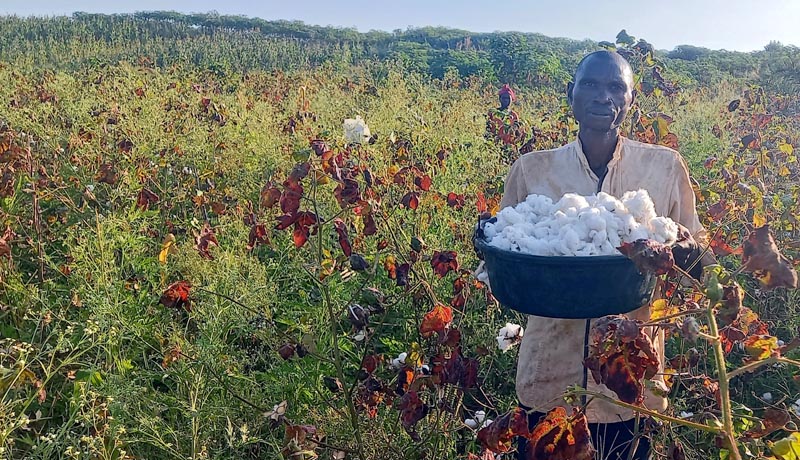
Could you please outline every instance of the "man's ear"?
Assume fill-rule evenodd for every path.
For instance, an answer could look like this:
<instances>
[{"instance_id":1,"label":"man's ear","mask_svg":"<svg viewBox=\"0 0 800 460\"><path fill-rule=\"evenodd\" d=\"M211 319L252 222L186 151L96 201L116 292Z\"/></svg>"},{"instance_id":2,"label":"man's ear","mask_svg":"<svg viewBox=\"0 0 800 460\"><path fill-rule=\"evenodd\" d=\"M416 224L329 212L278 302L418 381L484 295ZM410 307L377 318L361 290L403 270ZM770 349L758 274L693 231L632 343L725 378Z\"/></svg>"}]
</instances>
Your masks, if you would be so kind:
<instances>
[{"instance_id":1,"label":"man's ear","mask_svg":"<svg viewBox=\"0 0 800 460\"><path fill-rule=\"evenodd\" d=\"M569 82L567 86L566 94L568 102L568 103L571 107L572 104L572 93L574 86L574 82Z\"/></svg>"}]
</instances>

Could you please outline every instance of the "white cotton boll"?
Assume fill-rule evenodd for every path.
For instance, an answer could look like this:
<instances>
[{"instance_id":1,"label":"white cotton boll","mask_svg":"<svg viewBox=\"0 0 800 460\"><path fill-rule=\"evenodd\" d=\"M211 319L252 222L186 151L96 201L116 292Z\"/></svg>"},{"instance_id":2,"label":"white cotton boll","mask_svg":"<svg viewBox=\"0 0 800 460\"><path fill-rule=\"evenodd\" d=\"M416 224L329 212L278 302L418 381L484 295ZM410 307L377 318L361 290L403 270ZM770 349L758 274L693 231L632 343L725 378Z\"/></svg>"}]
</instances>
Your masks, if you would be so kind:
<instances>
[{"instance_id":1,"label":"white cotton boll","mask_svg":"<svg viewBox=\"0 0 800 460\"><path fill-rule=\"evenodd\" d=\"M642 239L648 239L649 235L647 228L640 225L632 229L627 238L622 238L626 242L633 242Z\"/></svg>"},{"instance_id":2,"label":"white cotton boll","mask_svg":"<svg viewBox=\"0 0 800 460\"><path fill-rule=\"evenodd\" d=\"M487 241L491 241L497 234L497 226L493 223L486 223L483 227L483 232Z\"/></svg>"},{"instance_id":3,"label":"white cotton boll","mask_svg":"<svg viewBox=\"0 0 800 460\"><path fill-rule=\"evenodd\" d=\"M540 222L534 226L533 231L533 236L538 239L546 239L550 237L551 231L550 227L545 223Z\"/></svg>"},{"instance_id":4,"label":"white cotton boll","mask_svg":"<svg viewBox=\"0 0 800 460\"><path fill-rule=\"evenodd\" d=\"M578 209L574 207L569 207L563 210L567 217L573 218L578 216Z\"/></svg>"},{"instance_id":5,"label":"white cotton boll","mask_svg":"<svg viewBox=\"0 0 800 460\"><path fill-rule=\"evenodd\" d=\"M552 216L555 221L558 222L566 222L567 215L562 211L558 210L554 212Z\"/></svg>"},{"instance_id":6,"label":"white cotton boll","mask_svg":"<svg viewBox=\"0 0 800 460\"><path fill-rule=\"evenodd\" d=\"M567 193L556 203L556 207L561 210L564 210L568 208L572 208L581 209L589 207L589 204L586 198L580 195L573 193Z\"/></svg>"},{"instance_id":7,"label":"white cotton boll","mask_svg":"<svg viewBox=\"0 0 800 460\"><path fill-rule=\"evenodd\" d=\"M636 219L639 223L646 223L650 220L656 217L656 214L654 206L647 191L641 189L636 191L630 191L623 193L622 201L627 209Z\"/></svg>"},{"instance_id":8,"label":"white cotton boll","mask_svg":"<svg viewBox=\"0 0 800 460\"><path fill-rule=\"evenodd\" d=\"M511 323L507 323L498 333L497 339L499 348L504 352L508 351L512 347L521 342L522 338L524 335L524 329L519 325Z\"/></svg>"},{"instance_id":9,"label":"white cotton boll","mask_svg":"<svg viewBox=\"0 0 800 460\"><path fill-rule=\"evenodd\" d=\"M392 360L391 364L394 368L398 368L398 369L404 366L405 365L405 361L407 357L407 352L402 352L404 353L400 353L397 357Z\"/></svg>"},{"instance_id":10,"label":"white cotton boll","mask_svg":"<svg viewBox=\"0 0 800 460\"><path fill-rule=\"evenodd\" d=\"M769 392L767 392L762 395L762 399L766 402L768 403L772 402L773 398L772 394Z\"/></svg>"},{"instance_id":11,"label":"white cotton boll","mask_svg":"<svg viewBox=\"0 0 800 460\"><path fill-rule=\"evenodd\" d=\"M618 253L618 250L615 248L620 245L614 246L611 242L607 241L603 243L602 243L599 249L599 254L602 255L613 255Z\"/></svg>"},{"instance_id":12,"label":"white cotton boll","mask_svg":"<svg viewBox=\"0 0 800 460\"><path fill-rule=\"evenodd\" d=\"M581 239L577 232L576 232L574 228L565 225L559 235L562 241L564 249L563 251L565 255L573 253L578 249L579 243Z\"/></svg>"},{"instance_id":13,"label":"white cotton boll","mask_svg":"<svg viewBox=\"0 0 800 460\"><path fill-rule=\"evenodd\" d=\"M609 244L613 249L615 252L617 247L621 246L622 241L618 233L614 232L607 232L607 240Z\"/></svg>"},{"instance_id":14,"label":"white cotton boll","mask_svg":"<svg viewBox=\"0 0 800 460\"><path fill-rule=\"evenodd\" d=\"M591 231L589 235L593 244L599 246L603 243L608 241L608 234L604 229L599 231Z\"/></svg>"},{"instance_id":15,"label":"white cotton boll","mask_svg":"<svg viewBox=\"0 0 800 460\"><path fill-rule=\"evenodd\" d=\"M503 236L495 237L489 244L501 250L505 250L507 251L511 250L511 242Z\"/></svg>"},{"instance_id":16,"label":"white cotton boll","mask_svg":"<svg viewBox=\"0 0 800 460\"><path fill-rule=\"evenodd\" d=\"M604 208L610 212L625 212L626 210L624 204L619 200L615 197L609 194L604 192L597 193L597 198L595 206Z\"/></svg>"},{"instance_id":17,"label":"white cotton boll","mask_svg":"<svg viewBox=\"0 0 800 460\"><path fill-rule=\"evenodd\" d=\"M548 216L552 214L554 205L551 199L547 196L539 195L532 194L527 197L525 201L534 213L540 216Z\"/></svg>"},{"instance_id":18,"label":"white cotton boll","mask_svg":"<svg viewBox=\"0 0 800 460\"><path fill-rule=\"evenodd\" d=\"M515 225L521 223L525 221L525 217L521 214L513 207L507 207L498 212L498 217L502 216L502 219L509 225Z\"/></svg>"},{"instance_id":19,"label":"white cotton boll","mask_svg":"<svg viewBox=\"0 0 800 460\"><path fill-rule=\"evenodd\" d=\"M670 245L674 243L677 239L678 231L678 226L671 218L660 216L652 219L648 222L648 226L653 234L653 238L660 243Z\"/></svg>"}]
</instances>

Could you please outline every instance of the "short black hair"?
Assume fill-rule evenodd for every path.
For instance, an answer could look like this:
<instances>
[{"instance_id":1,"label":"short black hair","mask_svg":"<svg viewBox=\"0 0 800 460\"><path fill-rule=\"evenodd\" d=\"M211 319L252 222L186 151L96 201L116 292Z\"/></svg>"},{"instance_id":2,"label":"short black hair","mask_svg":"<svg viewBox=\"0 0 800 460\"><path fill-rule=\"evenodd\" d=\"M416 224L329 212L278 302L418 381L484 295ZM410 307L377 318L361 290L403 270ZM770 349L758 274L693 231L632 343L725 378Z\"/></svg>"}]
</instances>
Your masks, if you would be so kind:
<instances>
[{"instance_id":1,"label":"short black hair","mask_svg":"<svg viewBox=\"0 0 800 460\"><path fill-rule=\"evenodd\" d=\"M579 62L573 75L573 83L577 78L578 74L588 62L594 59L603 59L620 62L626 67L631 70L631 74L633 74L630 64L622 55L613 51L605 50L598 50L584 56Z\"/></svg>"}]
</instances>

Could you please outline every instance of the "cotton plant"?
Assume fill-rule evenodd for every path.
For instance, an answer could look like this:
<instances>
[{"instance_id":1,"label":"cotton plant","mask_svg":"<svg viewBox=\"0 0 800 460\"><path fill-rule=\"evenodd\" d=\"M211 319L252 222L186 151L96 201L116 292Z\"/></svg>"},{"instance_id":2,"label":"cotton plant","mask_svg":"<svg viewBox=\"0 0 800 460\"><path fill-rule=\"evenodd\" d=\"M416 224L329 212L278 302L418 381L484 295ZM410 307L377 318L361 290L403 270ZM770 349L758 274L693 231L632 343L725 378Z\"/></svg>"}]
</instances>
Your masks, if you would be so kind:
<instances>
[{"instance_id":1,"label":"cotton plant","mask_svg":"<svg viewBox=\"0 0 800 460\"><path fill-rule=\"evenodd\" d=\"M498 333L497 340L499 349L505 352L521 342L525 330L519 325L511 323L507 323Z\"/></svg>"},{"instance_id":2,"label":"cotton plant","mask_svg":"<svg viewBox=\"0 0 800 460\"><path fill-rule=\"evenodd\" d=\"M674 244L678 235L678 225L668 217L657 216L654 204L646 190L627 191L620 199L604 192L588 196L568 193L555 203L547 196L532 194L516 206L503 208L497 215L497 221L484 224L484 234L489 244L500 249L542 256L590 256L619 254L618 247L623 243L629 243L641 239L651 239L663 244Z\"/></svg>"},{"instance_id":3,"label":"cotton plant","mask_svg":"<svg viewBox=\"0 0 800 460\"><path fill-rule=\"evenodd\" d=\"M367 124L362 117L357 115L354 119L344 119L344 135L347 143L354 144L366 143L372 135Z\"/></svg>"}]
</instances>

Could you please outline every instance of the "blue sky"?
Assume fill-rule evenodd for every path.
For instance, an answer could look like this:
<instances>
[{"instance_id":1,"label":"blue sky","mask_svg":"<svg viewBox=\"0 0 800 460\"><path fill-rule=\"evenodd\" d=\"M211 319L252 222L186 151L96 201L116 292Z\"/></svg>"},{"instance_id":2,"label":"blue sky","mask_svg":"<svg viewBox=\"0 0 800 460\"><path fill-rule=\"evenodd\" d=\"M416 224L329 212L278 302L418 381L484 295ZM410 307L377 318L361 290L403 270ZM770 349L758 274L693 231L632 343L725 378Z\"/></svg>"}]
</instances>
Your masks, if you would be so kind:
<instances>
[{"instance_id":1,"label":"blue sky","mask_svg":"<svg viewBox=\"0 0 800 460\"><path fill-rule=\"evenodd\" d=\"M310 24L356 27L360 32L372 29L390 30L431 25L458 28L477 32L504 30L512 30L579 39L611 40L623 27L632 35L646 39L659 49L670 49L682 43L717 49L748 51L761 49L772 40L800 46L800 0L618 0L531 0L521 1L453 0L449 1L421 0L281 0L251 1L239 0L212 1L208 0L139 0L135 1L83 0L0 0L0 14L35 15L69 14L74 11L105 13L118 13L148 10L172 10L184 12L204 12L215 10L222 14L237 14L268 19L301 20Z\"/></svg>"}]
</instances>

